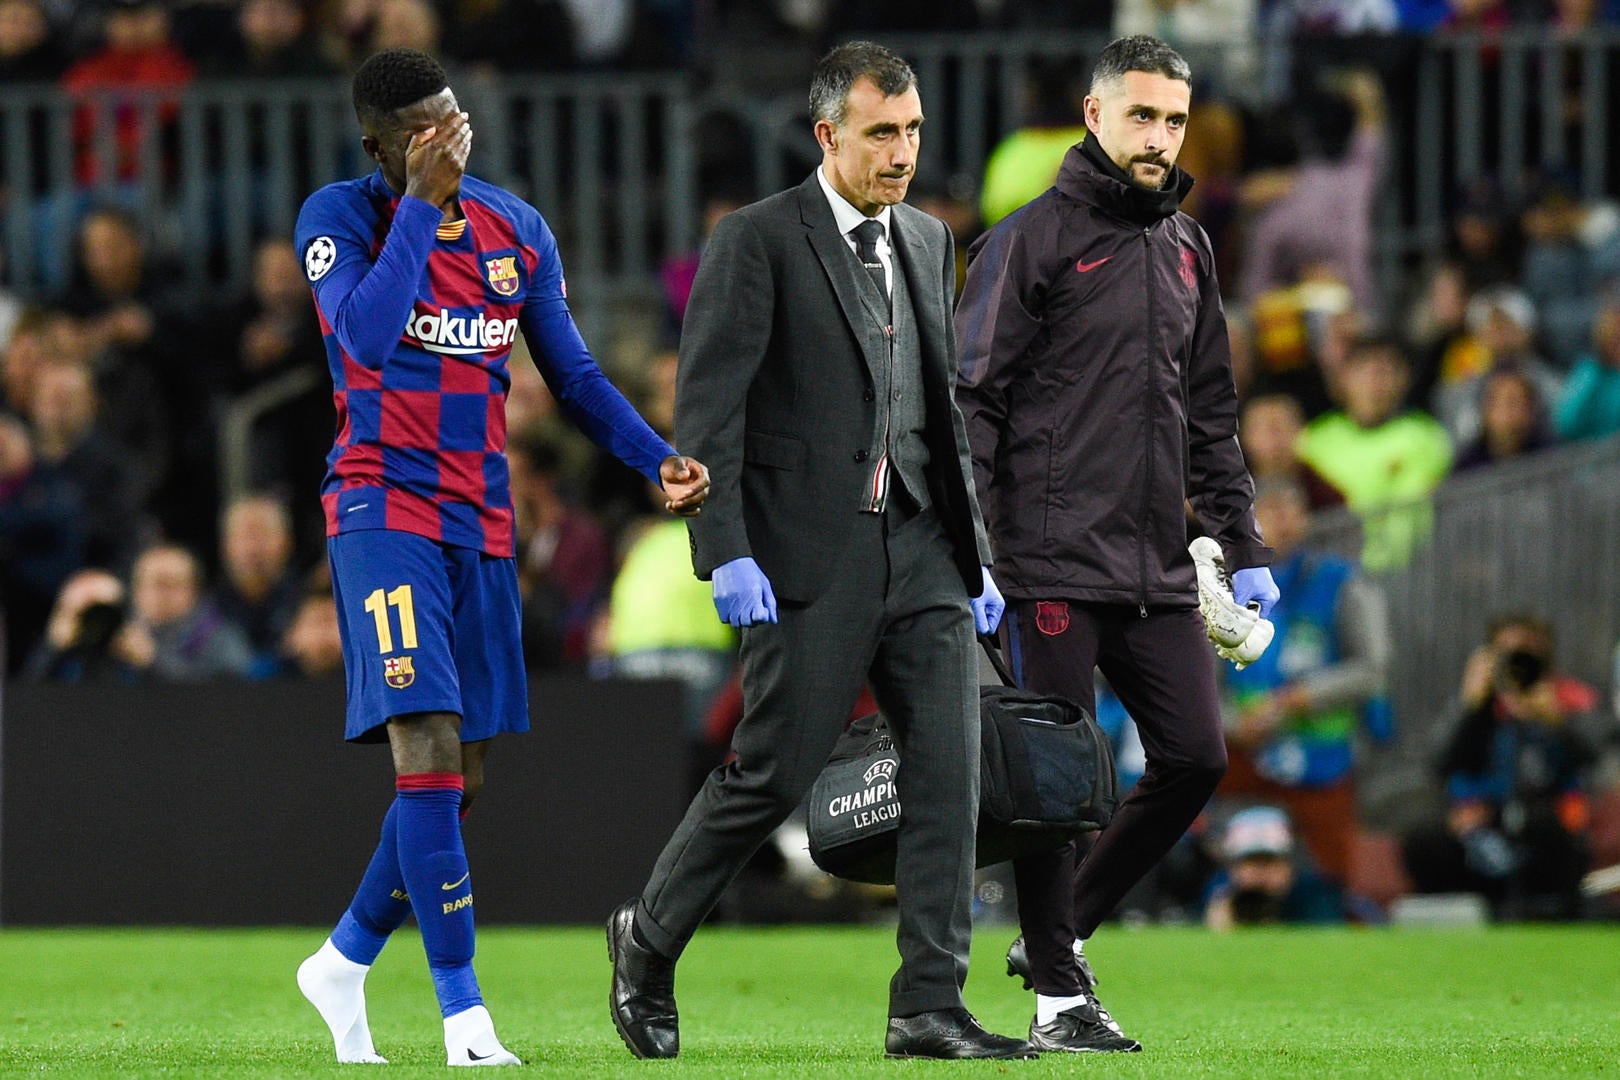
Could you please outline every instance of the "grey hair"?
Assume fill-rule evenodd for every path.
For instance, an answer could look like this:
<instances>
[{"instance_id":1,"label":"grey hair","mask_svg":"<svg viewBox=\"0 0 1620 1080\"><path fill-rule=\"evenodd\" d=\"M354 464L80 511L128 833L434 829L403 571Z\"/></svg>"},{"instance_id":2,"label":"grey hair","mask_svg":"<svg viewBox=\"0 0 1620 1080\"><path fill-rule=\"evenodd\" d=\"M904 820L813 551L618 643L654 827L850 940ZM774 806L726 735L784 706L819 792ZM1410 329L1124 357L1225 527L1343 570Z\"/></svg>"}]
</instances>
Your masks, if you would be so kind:
<instances>
[{"instance_id":1,"label":"grey hair","mask_svg":"<svg viewBox=\"0 0 1620 1080\"><path fill-rule=\"evenodd\" d=\"M1164 41L1147 35L1134 35L1115 39L1101 52L1092 73L1091 92L1095 94L1100 85L1120 79L1127 73L1134 71L1161 75L1171 79L1191 83L1191 70L1185 59Z\"/></svg>"},{"instance_id":2,"label":"grey hair","mask_svg":"<svg viewBox=\"0 0 1620 1080\"><path fill-rule=\"evenodd\" d=\"M916 72L900 57L881 45L867 41L853 41L836 46L819 61L812 78L809 95L809 109L812 122L826 120L838 127L846 119L850 89L862 77L868 78L885 97L893 97L917 86Z\"/></svg>"}]
</instances>

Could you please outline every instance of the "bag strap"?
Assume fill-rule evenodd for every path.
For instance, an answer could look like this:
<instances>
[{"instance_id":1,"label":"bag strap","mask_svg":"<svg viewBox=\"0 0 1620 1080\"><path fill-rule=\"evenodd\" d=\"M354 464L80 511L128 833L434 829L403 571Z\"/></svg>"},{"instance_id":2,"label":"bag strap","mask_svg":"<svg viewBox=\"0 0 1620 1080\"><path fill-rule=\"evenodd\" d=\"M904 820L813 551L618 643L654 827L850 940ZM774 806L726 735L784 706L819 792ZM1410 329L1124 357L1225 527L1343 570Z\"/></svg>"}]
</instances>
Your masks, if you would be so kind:
<instances>
[{"instance_id":1,"label":"bag strap","mask_svg":"<svg viewBox=\"0 0 1620 1080\"><path fill-rule=\"evenodd\" d=\"M999 641L994 635L984 634L979 634L978 639L991 664L1004 686L1013 688L1017 688L1017 682L1000 650Z\"/></svg>"}]
</instances>

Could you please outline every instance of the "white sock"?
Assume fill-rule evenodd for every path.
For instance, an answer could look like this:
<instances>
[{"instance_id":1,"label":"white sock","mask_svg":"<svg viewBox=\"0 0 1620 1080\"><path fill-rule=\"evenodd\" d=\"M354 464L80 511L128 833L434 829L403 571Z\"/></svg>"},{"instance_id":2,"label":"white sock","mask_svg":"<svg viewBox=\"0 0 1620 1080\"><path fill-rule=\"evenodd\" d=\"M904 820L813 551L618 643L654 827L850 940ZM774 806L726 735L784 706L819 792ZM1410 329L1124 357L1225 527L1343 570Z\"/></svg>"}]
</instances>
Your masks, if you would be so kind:
<instances>
[{"instance_id":1,"label":"white sock","mask_svg":"<svg viewBox=\"0 0 1620 1080\"><path fill-rule=\"evenodd\" d=\"M376 1053L367 1021L363 984L370 967L352 961L342 955L328 938L317 952L302 962L297 973L297 984L304 995L316 1008L332 1033L337 1060L343 1063L363 1063L386 1064L386 1060Z\"/></svg>"},{"instance_id":2,"label":"white sock","mask_svg":"<svg viewBox=\"0 0 1620 1080\"><path fill-rule=\"evenodd\" d=\"M445 1044L450 1066L522 1065L521 1061L503 1047L497 1039L489 1012L484 1005L476 1005L444 1019Z\"/></svg>"},{"instance_id":3,"label":"white sock","mask_svg":"<svg viewBox=\"0 0 1620 1080\"><path fill-rule=\"evenodd\" d=\"M1061 1013L1071 1008L1088 1003L1089 999L1083 994L1074 996L1054 997L1037 994L1037 1005L1036 1022L1038 1026L1050 1023Z\"/></svg>"}]
</instances>

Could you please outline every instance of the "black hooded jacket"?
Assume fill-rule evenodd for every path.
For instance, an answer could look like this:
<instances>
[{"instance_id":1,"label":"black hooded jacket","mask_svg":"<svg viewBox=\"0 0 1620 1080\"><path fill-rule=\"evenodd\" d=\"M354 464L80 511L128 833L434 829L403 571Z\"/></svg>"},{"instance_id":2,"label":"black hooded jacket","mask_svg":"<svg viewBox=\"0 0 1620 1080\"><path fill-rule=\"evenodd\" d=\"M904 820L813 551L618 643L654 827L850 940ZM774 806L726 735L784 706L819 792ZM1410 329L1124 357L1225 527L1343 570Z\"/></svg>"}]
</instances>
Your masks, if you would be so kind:
<instances>
[{"instance_id":1,"label":"black hooded jacket","mask_svg":"<svg viewBox=\"0 0 1620 1080\"><path fill-rule=\"evenodd\" d=\"M1074 600L1181 608L1198 602L1183 504L1188 499L1205 530L1222 544L1231 569L1270 564L1253 512L1253 488L1237 440L1237 405L1226 328L1208 237L1193 219L1176 209L1193 180L1177 167L1161 192L1139 188L1089 140L1069 150L1054 187L999 223L975 243L955 320L962 359L957 394L972 450L975 478L994 550L996 580L1008 598Z\"/></svg>"}]
</instances>

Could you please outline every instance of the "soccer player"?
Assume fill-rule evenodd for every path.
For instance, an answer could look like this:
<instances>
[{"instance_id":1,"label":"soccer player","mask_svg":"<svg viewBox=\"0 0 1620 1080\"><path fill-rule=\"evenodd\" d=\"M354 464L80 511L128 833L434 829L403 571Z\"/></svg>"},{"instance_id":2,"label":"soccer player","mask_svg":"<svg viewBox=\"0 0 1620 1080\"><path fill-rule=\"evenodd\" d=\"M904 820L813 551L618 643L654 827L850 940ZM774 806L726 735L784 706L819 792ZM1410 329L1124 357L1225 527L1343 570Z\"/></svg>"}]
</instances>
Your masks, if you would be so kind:
<instances>
[{"instance_id":1,"label":"soccer player","mask_svg":"<svg viewBox=\"0 0 1620 1080\"><path fill-rule=\"evenodd\" d=\"M353 97L365 151L379 166L369 177L327 185L307 199L296 225L296 243L317 302L334 386L338 430L322 492L348 687L346 739L391 744L398 793L383 822L381 839L352 902L330 937L298 970L298 984L329 1026L340 1062L381 1063L369 1031L363 993L365 975L391 932L415 911L440 1006L449 1065L521 1064L498 1040L474 973L473 889L459 825L482 781L484 758L494 735L528 730L504 423L509 351L520 328L564 413L597 442L661 486L673 513L697 514L708 490L708 472L700 462L677 455L635 412L595 364L570 317L555 239L537 211L503 189L464 174L473 132L438 62L418 50L392 49L368 58L353 78Z\"/></svg>"}]
</instances>

